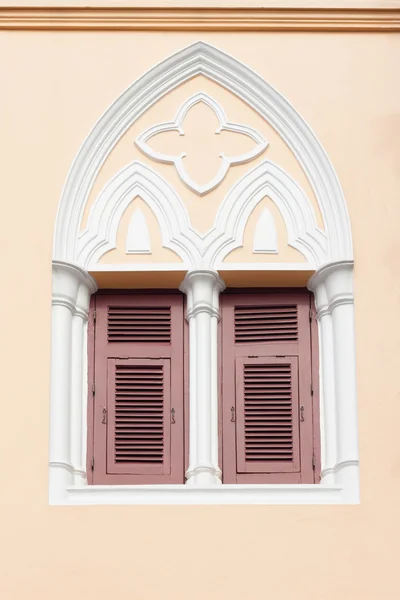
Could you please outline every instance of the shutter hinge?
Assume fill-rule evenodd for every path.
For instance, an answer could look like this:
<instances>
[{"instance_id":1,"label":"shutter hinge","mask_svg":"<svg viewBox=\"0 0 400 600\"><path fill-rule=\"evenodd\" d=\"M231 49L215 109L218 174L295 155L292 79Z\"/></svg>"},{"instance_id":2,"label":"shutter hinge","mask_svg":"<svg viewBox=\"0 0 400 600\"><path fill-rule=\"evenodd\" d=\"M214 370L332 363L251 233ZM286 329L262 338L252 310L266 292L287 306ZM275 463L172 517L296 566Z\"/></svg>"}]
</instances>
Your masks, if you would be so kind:
<instances>
[{"instance_id":1,"label":"shutter hinge","mask_svg":"<svg viewBox=\"0 0 400 600\"><path fill-rule=\"evenodd\" d=\"M171 424L175 424L176 423L175 416L175 410L173 407L171 410Z\"/></svg>"},{"instance_id":2,"label":"shutter hinge","mask_svg":"<svg viewBox=\"0 0 400 600\"><path fill-rule=\"evenodd\" d=\"M249 355L248 358L258 358L258 355Z\"/></svg>"},{"instance_id":3,"label":"shutter hinge","mask_svg":"<svg viewBox=\"0 0 400 600\"><path fill-rule=\"evenodd\" d=\"M104 407L103 406L102 413L102 424L106 424L107 422L107 409Z\"/></svg>"},{"instance_id":4,"label":"shutter hinge","mask_svg":"<svg viewBox=\"0 0 400 600\"><path fill-rule=\"evenodd\" d=\"M93 314L93 320L94 324L96 323L97 313L96 314L96 309L94 309Z\"/></svg>"},{"instance_id":5,"label":"shutter hinge","mask_svg":"<svg viewBox=\"0 0 400 600\"><path fill-rule=\"evenodd\" d=\"M311 308L309 310L309 321L311 322L313 318L313 312Z\"/></svg>"},{"instance_id":6,"label":"shutter hinge","mask_svg":"<svg viewBox=\"0 0 400 600\"><path fill-rule=\"evenodd\" d=\"M312 459L312 467L314 471L316 467L316 462L315 455L313 452Z\"/></svg>"},{"instance_id":7,"label":"shutter hinge","mask_svg":"<svg viewBox=\"0 0 400 600\"><path fill-rule=\"evenodd\" d=\"M92 395L94 398L95 394L95 384L93 381L92 388Z\"/></svg>"},{"instance_id":8,"label":"shutter hinge","mask_svg":"<svg viewBox=\"0 0 400 600\"><path fill-rule=\"evenodd\" d=\"M90 465L91 471L94 471L94 458L93 456L90 462Z\"/></svg>"},{"instance_id":9,"label":"shutter hinge","mask_svg":"<svg viewBox=\"0 0 400 600\"><path fill-rule=\"evenodd\" d=\"M311 389L310 387L311 395L312 397L314 394L314 390L313 383L311 383Z\"/></svg>"},{"instance_id":10,"label":"shutter hinge","mask_svg":"<svg viewBox=\"0 0 400 600\"><path fill-rule=\"evenodd\" d=\"M235 412L235 408L233 405L231 408L231 422L235 422L236 418Z\"/></svg>"}]
</instances>

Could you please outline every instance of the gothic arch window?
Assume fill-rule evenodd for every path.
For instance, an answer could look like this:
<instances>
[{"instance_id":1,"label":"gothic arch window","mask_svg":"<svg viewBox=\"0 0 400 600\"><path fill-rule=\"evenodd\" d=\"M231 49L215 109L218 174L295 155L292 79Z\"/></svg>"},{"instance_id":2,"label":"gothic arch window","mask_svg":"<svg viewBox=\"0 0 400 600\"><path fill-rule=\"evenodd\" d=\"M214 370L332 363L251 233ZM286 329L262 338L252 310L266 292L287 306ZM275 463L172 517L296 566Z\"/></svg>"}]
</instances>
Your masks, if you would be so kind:
<instances>
[{"instance_id":1,"label":"gothic arch window","mask_svg":"<svg viewBox=\"0 0 400 600\"><path fill-rule=\"evenodd\" d=\"M310 129L289 103L258 75L236 60L208 44L198 42L173 55L151 69L122 94L98 122L81 148L69 174L60 203L55 230L53 258L53 285L49 496L51 504L102 504L285 503L289 504L358 503L359 485L353 291L353 257L350 225L344 198L335 173L324 151ZM190 420L189 431L190 472L187 484L147 485L87 485L86 461L88 372L87 341L91 326L88 322L89 301L98 286L89 272L100 269L98 260L106 250L115 247L116 232L128 193L139 195L152 208L160 227L163 246L178 255L182 282L181 289L187 296L187 319L189 323ZM219 294L225 287L220 275L227 254L241 245L247 220L251 211L267 193L281 210L291 245L302 253L307 262L296 264L295 269L314 272L307 286L314 293L320 345L321 480L320 484L222 484L214 458L218 432L216 406L218 396L217 325L220 314ZM153 168L135 161L115 176L97 197L84 232L79 232L81 220L96 176L108 155L122 136L141 114L159 98L197 74L209 77L240 98L272 125L296 156L311 184L322 215L324 230L319 229L307 199L294 181L281 168L264 159L236 183L222 202L212 229L203 237L191 228L185 207L178 194ZM195 417L199 405L205 410L212 429L205 431ZM208 446L206 452L198 452L199 434ZM121 265L103 265L102 269L121 270ZM283 268L276 262L275 270Z\"/></svg>"}]
</instances>

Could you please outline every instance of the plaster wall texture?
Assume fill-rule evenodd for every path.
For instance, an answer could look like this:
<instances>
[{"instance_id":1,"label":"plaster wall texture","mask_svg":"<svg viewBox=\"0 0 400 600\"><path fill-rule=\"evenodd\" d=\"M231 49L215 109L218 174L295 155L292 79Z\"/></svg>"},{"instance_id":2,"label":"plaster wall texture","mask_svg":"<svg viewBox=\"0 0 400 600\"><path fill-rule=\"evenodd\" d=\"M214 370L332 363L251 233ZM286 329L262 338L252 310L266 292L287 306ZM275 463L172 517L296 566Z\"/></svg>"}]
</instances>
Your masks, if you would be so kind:
<instances>
[{"instance_id":1,"label":"plaster wall texture","mask_svg":"<svg viewBox=\"0 0 400 600\"><path fill-rule=\"evenodd\" d=\"M0 564L0 597L5 600L142 598L146 600L224 598L239 600L262 597L290 600L396 600L400 594L398 579L400 469L398 368L400 357L400 280L398 273L400 204L398 198L400 183L400 82L397 73L400 56L400 36L381 34L164 33L4 32L0 34L1 76L0 116L1 142L1 266L4 291L0 301L3 318L1 351L2 385L0 456L2 478L0 521L3 555ZM66 175L80 144L104 109L133 81L155 63L201 38L252 67L287 98L314 130L333 163L343 187L351 219L355 256L355 301L361 473L361 502L360 506L100 507L48 507L47 494L48 427L50 355L52 237L58 202Z\"/></svg>"}]
</instances>

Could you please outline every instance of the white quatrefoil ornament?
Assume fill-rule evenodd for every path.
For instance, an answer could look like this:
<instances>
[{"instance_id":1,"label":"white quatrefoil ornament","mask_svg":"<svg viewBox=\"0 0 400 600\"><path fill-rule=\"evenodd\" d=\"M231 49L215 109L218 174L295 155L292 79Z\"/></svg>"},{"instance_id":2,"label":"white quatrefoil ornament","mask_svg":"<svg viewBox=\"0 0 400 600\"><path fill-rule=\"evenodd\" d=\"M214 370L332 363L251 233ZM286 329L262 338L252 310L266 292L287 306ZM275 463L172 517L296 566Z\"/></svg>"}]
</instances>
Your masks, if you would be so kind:
<instances>
[{"instance_id":1,"label":"white quatrefoil ornament","mask_svg":"<svg viewBox=\"0 0 400 600\"><path fill-rule=\"evenodd\" d=\"M161 123L152 126L139 135L135 141L136 144L144 154L156 161L174 165L182 181L191 189L199 195L204 195L214 189L222 182L231 166L249 162L264 152L268 145L267 141L254 129L245 125L229 122L222 107L215 100L205 93L201 92L194 95L184 102L178 111L173 121ZM252 139L256 143L251 150L239 155L229 156L220 151L221 163L215 176L205 184L198 184L190 177L185 168L183 159L188 154L184 151L178 155L172 155L153 150L148 143L151 138L163 132L178 132L180 136L184 136L183 122L188 112L198 103L203 103L213 110L219 122L219 126L214 133L219 134L223 131L244 135Z\"/></svg>"}]
</instances>

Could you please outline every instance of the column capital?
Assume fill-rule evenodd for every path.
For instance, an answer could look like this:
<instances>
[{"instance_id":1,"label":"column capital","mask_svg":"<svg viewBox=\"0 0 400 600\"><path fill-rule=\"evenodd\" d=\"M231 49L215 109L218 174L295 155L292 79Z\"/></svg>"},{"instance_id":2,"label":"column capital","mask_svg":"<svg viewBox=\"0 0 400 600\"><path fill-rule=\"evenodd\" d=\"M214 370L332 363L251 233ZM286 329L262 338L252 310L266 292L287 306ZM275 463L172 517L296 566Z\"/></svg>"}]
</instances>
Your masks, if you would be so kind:
<instances>
[{"instance_id":1,"label":"column capital","mask_svg":"<svg viewBox=\"0 0 400 600\"><path fill-rule=\"evenodd\" d=\"M225 288L224 282L216 271L204 269L196 269L188 272L179 288L183 292L187 294L187 320L200 313L205 312L218 319L220 315L219 308L219 295Z\"/></svg>"},{"instance_id":2,"label":"column capital","mask_svg":"<svg viewBox=\"0 0 400 600\"><path fill-rule=\"evenodd\" d=\"M82 268L74 264L62 261L54 260L52 263L52 280L53 284L52 293L52 302L53 306L63 306L71 311L72 314L76 314L83 317L87 316L89 304L90 296L97 291L97 284L93 277L86 271Z\"/></svg>"},{"instance_id":3,"label":"column capital","mask_svg":"<svg viewBox=\"0 0 400 600\"><path fill-rule=\"evenodd\" d=\"M334 309L338 306L346 304L353 304L354 295L353 292L353 276L354 262L348 260L344 261L336 261L323 266L312 276L308 282L307 287L314 293L318 319L327 314L331 314Z\"/></svg>"}]
</instances>

